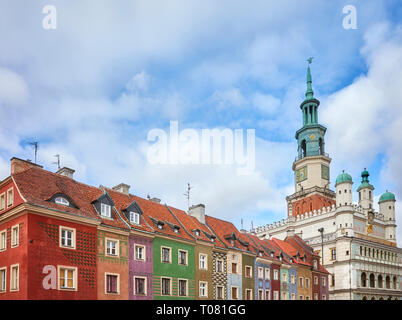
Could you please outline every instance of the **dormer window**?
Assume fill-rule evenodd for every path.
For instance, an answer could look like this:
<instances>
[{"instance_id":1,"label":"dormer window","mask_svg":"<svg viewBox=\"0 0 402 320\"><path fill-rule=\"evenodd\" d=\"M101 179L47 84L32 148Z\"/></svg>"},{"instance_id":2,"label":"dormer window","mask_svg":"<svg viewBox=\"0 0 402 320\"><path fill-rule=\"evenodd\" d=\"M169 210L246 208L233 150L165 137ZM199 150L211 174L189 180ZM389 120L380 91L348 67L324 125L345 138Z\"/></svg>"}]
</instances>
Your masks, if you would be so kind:
<instances>
[{"instance_id":1,"label":"dormer window","mask_svg":"<svg viewBox=\"0 0 402 320\"><path fill-rule=\"evenodd\" d=\"M179 229L175 228L174 227L174 232L177 233L179 232Z\"/></svg>"},{"instance_id":2,"label":"dormer window","mask_svg":"<svg viewBox=\"0 0 402 320\"><path fill-rule=\"evenodd\" d=\"M272 251L270 255L273 259L274 256L274 253Z\"/></svg>"},{"instance_id":3,"label":"dormer window","mask_svg":"<svg viewBox=\"0 0 402 320\"><path fill-rule=\"evenodd\" d=\"M139 213L133 212L128 213L130 214L130 222L136 224L140 224L139 220L140 218L140 217Z\"/></svg>"},{"instance_id":4,"label":"dormer window","mask_svg":"<svg viewBox=\"0 0 402 320\"><path fill-rule=\"evenodd\" d=\"M63 197L59 197L61 196L55 198L55 203L58 204L66 206L69 206L70 204L68 200Z\"/></svg>"},{"instance_id":5,"label":"dormer window","mask_svg":"<svg viewBox=\"0 0 402 320\"><path fill-rule=\"evenodd\" d=\"M102 216L110 218L111 216L111 206L107 204L101 203L101 214Z\"/></svg>"},{"instance_id":6,"label":"dormer window","mask_svg":"<svg viewBox=\"0 0 402 320\"><path fill-rule=\"evenodd\" d=\"M159 224L157 225L159 229L162 229L163 227L163 225L161 224Z\"/></svg>"},{"instance_id":7,"label":"dormer window","mask_svg":"<svg viewBox=\"0 0 402 320\"><path fill-rule=\"evenodd\" d=\"M195 232L196 236L200 236L200 231L199 230L195 230Z\"/></svg>"}]
</instances>

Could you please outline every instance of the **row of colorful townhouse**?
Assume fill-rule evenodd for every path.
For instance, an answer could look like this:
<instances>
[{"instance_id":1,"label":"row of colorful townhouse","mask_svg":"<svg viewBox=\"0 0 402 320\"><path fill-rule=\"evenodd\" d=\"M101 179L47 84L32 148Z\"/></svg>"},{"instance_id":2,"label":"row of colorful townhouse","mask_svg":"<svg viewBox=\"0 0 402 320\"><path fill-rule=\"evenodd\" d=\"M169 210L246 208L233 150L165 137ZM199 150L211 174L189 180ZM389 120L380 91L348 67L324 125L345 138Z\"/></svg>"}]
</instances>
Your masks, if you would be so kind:
<instances>
[{"instance_id":1,"label":"row of colorful townhouse","mask_svg":"<svg viewBox=\"0 0 402 320\"><path fill-rule=\"evenodd\" d=\"M159 199L146 199L130 194L128 185L121 184L113 188L87 186L73 179L73 170L64 167L56 173L45 170L40 166L17 158L11 158L11 175L0 183L0 299L114 299L133 300L156 299L247 299L270 300L328 299L328 272L319 264L319 258L304 241L292 233L283 241L276 239L260 239L255 235L238 230L232 223L206 215L204 205L193 206L186 212L161 203Z\"/></svg>"}]
</instances>

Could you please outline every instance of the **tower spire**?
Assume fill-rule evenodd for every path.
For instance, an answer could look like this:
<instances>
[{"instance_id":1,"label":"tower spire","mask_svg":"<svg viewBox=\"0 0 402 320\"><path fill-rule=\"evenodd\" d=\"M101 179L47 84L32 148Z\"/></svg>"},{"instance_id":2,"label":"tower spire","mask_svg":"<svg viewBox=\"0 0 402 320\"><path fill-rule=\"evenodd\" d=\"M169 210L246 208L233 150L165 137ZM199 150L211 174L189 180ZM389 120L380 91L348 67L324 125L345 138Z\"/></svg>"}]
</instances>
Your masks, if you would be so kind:
<instances>
[{"instance_id":1,"label":"tower spire","mask_svg":"<svg viewBox=\"0 0 402 320\"><path fill-rule=\"evenodd\" d=\"M312 79L311 74L310 65L312 62L313 57L309 57L311 58L307 59L308 63L307 76L307 90L305 96L306 96L306 100L313 99L314 97L314 93L312 87Z\"/></svg>"}]
</instances>

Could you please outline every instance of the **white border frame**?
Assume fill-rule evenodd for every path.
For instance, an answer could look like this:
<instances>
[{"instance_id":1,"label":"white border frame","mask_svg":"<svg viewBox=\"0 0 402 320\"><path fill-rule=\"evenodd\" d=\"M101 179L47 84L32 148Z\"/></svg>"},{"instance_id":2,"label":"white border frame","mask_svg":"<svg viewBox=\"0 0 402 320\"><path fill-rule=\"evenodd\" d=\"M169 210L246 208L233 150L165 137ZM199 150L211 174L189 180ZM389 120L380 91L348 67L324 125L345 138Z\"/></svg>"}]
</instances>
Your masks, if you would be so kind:
<instances>
[{"instance_id":1,"label":"white border frame","mask_svg":"<svg viewBox=\"0 0 402 320\"><path fill-rule=\"evenodd\" d=\"M57 286L58 290L63 291L78 291L78 269L77 267L61 265L57 265ZM61 288L60 285L60 269L67 269L74 270L73 277L73 282L74 288Z\"/></svg>"},{"instance_id":2,"label":"white border frame","mask_svg":"<svg viewBox=\"0 0 402 320\"><path fill-rule=\"evenodd\" d=\"M140 261L145 262L146 260L146 246L141 244L134 244L134 260L136 261ZM136 255L136 249L137 247L141 247L143 250L143 257L142 259L138 259Z\"/></svg>"},{"instance_id":3,"label":"white border frame","mask_svg":"<svg viewBox=\"0 0 402 320\"><path fill-rule=\"evenodd\" d=\"M72 249L72 250L76 249L76 229L74 228L64 226L60 225L59 228L59 245L61 248ZM72 245L71 247L69 246L62 245L62 230L64 229L68 231L72 231L73 234L72 239Z\"/></svg>"},{"instance_id":4,"label":"white border frame","mask_svg":"<svg viewBox=\"0 0 402 320\"><path fill-rule=\"evenodd\" d=\"M3 266L5 267L1 267L0 270L0 271L5 270L5 276L4 280L5 284L5 290L3 291L2 292L0 288L0 293L6 293L7 291L7 266Z\"/></svg>"},{"instance_id":5,"label":"white border frame","mask_svg":"<svg viewBox=\"0 0 402 320\"><path fill-rule=\"evenodd\" d=\"M120 251L120 243L119 239L105 237L105 256L112 257L119 257ZM107 253L107 248L108 250L107 242L110 241L117 242L116 249L116 255L111 254Z\"/></svg>"},{"instance_id":6,"label":"white border frame","mask_svg":"<svg viewBox=\"0 0 402 320\"><path fill-rule=\"evenodd\" d=\"M104 275L105 275L104 280L104 289L105 295L120 295L120 274L116 273L105 272ZM107 277L108 275L115 276L117 276L117 292L107 292Z\"/></svg>"},{"instance_id":7,"label":"white border frame","mask_svg":"<svg viewBox=\"0 0 402 320\"><path fill-rule=\"evenodd\" d=\"M134 276L133 279L133 295L136 296L146 296L148 295L147 290L147 277L141 276ZM136 279L141 279L145 280L144 289L145 289L145 293L141 294L143 293L138 293L137 295L136 291L136 287L135 283Z\"/></svg>"}]
</instances>

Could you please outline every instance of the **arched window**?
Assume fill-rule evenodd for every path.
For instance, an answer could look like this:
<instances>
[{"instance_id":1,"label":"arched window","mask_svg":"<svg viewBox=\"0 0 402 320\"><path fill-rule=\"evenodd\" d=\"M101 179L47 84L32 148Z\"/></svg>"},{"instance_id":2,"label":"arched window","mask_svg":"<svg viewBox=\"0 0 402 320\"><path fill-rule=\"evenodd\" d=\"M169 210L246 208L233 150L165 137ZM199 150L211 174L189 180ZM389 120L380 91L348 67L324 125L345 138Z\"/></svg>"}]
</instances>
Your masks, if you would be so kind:
<instances>
[{"instance_id":1,"label":"arched window","mask_svg":"<svg viewBox=\"0 0 402 320\"><path fill-rule=\"evenodd\" d=\"M365 296L363 296L362 300L367 300L367 297Z\"/></svg>"},{"instance_id":2,"label":"arched window","mask_svg":"<svg viewBox=\"0 0 402 320\"><path fill-rule=\"evenodd\" d=\"M68 200L67 200L63 197L60 196L55 198L55 203L67 206L69 206L69 204L70 204Z\"/></svg>"},{"instance_id":3,"label":"arched window","mask_svg":"<svg viewBox=\"0 0 402 320\"><path fill-rule=\"evenodd\" d=\"M386 276L386 288L389 289L390 289L390 276Z\"/></svg>"},{"instance_id":4,"label":"arched window","mask_svg":"<svg viewBox=\"0 0 402 320\"><path fill-rule=\"evenodd\" d=\"M397 278L395 275L393 278L393 289L397 289Z\"/></svg>"},{"instance_id":5,"label":"arched window","mask_svg":"<svg viewBox=\"0 0 402 320\"><path fill-rule=\"evenodd\" d=\"M302 157L305 157L306 155L306 140L302 140L301 146L302 150Z\"/></svg>"},{"instance_id":6,"label":"arched window","mask_svg":"<svg viewBox=\"0 0 402 320\"><path fill-rule=\"evenodd\" d=\"M375 278L374 274L371 273L370 276L370 287L373 288L375 287Z\"/></svg>"},{"instance_id":7,"label":"arched window","mask_svg":"<svg viewBox=\"0 0 402 320\"><path fill-rule=\"evenodd\" d=\"M322 142L322 138L320 136L319 141L319 154L322 155L324 153L323 148Z\"/></svg>"},{"instance_id":8,"label":"arched window","mask_svg":"<svg viewBox=\"0 0 402 320\"><path fill-rule=\"evenodd\" d=\"M382 275L378 275L378 286L379 288L383 288L383 279Z\"/></svg>"},{"instance_id":9,"label":"arched window","mask_svg":"<svg viewBox=\"0 0 402 320\"><path fill-rule=\"evenodd\" d=\"M362 287L366 287L366 282L367 278L366 273L363 272L361 275L361 285Z\"/></svg>"},{"instance_id":10,"label":"arched window","mask_svg":"<svg viewBox=\"0 0 402 320\"><path fill-rule=\"evenodd\" d=\"M371 299L372 300L376 300L374 295Z\"/></svg>"},{"instance_id":11,"label":"arched window","mask_svg":"<svg viewBox=\"0 0 402 320\"><path fill-rule=\"evenodd\" d=\"M382 297L380 297L379 300L384 300L384 298Z\"/></svg>"}]
</instances>

